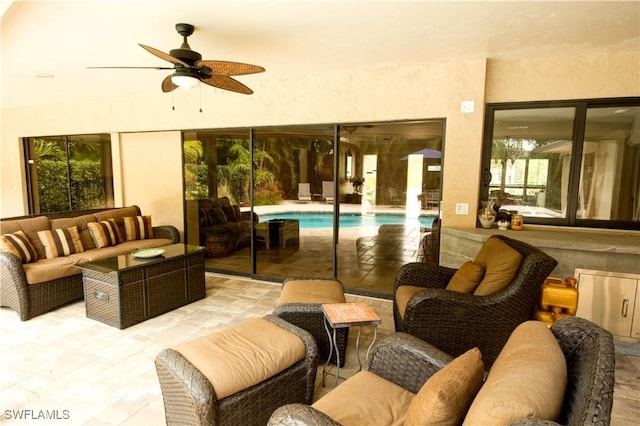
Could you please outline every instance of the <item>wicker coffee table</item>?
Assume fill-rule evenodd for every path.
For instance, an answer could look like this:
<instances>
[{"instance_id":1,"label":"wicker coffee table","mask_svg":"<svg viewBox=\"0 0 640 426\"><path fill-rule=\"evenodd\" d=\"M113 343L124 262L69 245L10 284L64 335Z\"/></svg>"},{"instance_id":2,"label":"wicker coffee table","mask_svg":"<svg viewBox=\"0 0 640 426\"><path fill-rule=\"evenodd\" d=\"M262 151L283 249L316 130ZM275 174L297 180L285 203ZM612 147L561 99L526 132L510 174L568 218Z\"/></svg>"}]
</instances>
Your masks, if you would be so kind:
<instances>
[{"instance_id":1,"label":"wicker coffee table","mask_svg":"<svg viewBox=\"0 0 640 426\"><path fill-rule=\"evenodd\" d=\"M155 257L141 258L128 254L84 263L77 265L82 269L84 294L87 317L120 329L125 328L162 314L205 297L204 258L204 247L181 244L175 244L162 247L163 253Z\"/></svg>"}]
</instances>

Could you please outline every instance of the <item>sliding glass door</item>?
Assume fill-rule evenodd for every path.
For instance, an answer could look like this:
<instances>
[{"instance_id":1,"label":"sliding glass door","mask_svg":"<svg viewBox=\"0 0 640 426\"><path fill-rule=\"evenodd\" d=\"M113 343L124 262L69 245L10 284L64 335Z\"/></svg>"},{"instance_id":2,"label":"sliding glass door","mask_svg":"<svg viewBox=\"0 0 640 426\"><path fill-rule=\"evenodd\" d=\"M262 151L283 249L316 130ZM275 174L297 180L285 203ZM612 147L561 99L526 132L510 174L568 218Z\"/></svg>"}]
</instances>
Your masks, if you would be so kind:
<instances>
[{"instance_id":1,"label":"sliding glass door","mask_svg":"<svg viewBox=\"0 0 640 426\"><path fill-rule=\"evenodd\" d=\"M424 120L411 122L310 125L249 129L184 132L186 241L207 247L207 269L277 281L292 277L338 278L352 291L366 294L391 295L394 274L404 263L426 260L425 240L432 234L433 222L439 216L443 134L443 120Z\"/></svg>"}]
</instances>

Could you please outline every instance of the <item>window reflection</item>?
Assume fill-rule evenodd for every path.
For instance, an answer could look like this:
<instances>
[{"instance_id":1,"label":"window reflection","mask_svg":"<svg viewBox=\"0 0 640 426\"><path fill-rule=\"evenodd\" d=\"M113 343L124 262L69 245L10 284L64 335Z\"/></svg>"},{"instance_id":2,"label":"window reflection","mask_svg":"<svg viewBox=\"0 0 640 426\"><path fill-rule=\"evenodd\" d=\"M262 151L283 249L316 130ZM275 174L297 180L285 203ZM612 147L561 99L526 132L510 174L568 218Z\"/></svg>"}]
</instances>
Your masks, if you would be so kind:
<instances>
[{"instance_id":1,"label":"window reflection","mask_svg":"<svg viewBox=\"0 0 640 426\"><path fill-rule=\"evenodd\" d=\"M579 226L639 229L640 212L640 108L636 101L619 100L571 101L545 102L545 107L534 107L541 103L519 104L511 108L507 105L488 105L487 115L492 137L484 144L484 170L482 199L487 200L497 210L502 209L528 216L527 222Z\"/></svg>"},{"instance_id":2,"label":"window reflection","mask_svg":"<svg viewBox=\"0 0 640 426\"><path fill-rule=\"evenodd\" d=\"M526 216L553 218L566 217L568 179L572 148L574 108L548 108L546 109L508 110L496 111L490 163L491 180L489 184L489 201L494 204L494 208L515 211Z\"/></svg>"}]
</instances>

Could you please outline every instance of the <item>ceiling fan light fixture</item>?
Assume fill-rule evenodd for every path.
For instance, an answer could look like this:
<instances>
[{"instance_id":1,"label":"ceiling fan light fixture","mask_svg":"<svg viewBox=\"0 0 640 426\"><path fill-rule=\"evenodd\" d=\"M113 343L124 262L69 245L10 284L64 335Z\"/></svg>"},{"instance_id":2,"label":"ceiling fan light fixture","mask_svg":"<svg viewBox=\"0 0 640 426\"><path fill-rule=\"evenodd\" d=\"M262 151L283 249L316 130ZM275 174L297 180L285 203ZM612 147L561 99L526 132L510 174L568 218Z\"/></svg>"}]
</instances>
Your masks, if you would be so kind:
<instances>
[{"instance_id":1,"label":"ceiling fan light fixture","mask_svg":"<svg viewBox=\"0 0 640 426\"><path fill-rule=\"evenodd\" d=\"M188 90L196 87L200 84L200 80L198 78L194 77L189 73L178 71L172 75L171 79L174 84L179 87L183 89Z\"/></svg>"}]
</instances>

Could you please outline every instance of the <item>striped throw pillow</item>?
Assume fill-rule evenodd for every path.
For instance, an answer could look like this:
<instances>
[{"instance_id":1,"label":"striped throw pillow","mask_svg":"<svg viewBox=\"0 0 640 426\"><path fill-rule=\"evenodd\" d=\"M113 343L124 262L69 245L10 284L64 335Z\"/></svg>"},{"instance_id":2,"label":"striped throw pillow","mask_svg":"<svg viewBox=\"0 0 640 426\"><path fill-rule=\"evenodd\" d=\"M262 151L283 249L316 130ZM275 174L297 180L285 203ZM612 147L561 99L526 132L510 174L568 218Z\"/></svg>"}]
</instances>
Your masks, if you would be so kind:
<instances>
[{"instance_id":1,"label":"striped throw pillow","mask_svg":"<svg viewBox=\"0 0 640 426\"><path fill-rule=\"evenodd\" d=\"M87 223L87 226L97 248L101 248L116 245L124 241L114 219L109 219L104 221Z\"/></svg>"},{"instance_id":2,"label":"striped throw pillow","mask_svg":"<svg viewBox=\"0 0 640 426\"><path fill-rule=\"evenodd\" d=\"M37 261L38 257L37 253L26 234L22 231L18 231L10 234L5 234L0 237L0 251L9 252L13 254L20 259L22 263L28 263Z\"/></svg>"},{"instance_id":3,"label":"striped throw pillow","mask_svg":"<svg viewBox=\"0 0 640 426\"><path fill-rule=\"evenodd\" d=\"M154 237L152 224L151 220L151 216L137 216L133 217L125 217L124 222L126 238L127 241L149 239Z\"/></svg>"},{"instance_id":4,"label":"striped throw pillow","mask_svg":"<svg viewBox=\"0 0 640 426\"><path fill-rule=\"evenodd\" d=\"M45 248L46 257L50 259L62 256L67 256L71 254L84 252L84 248L81 242L77 226L67 228L61 228L52 230L38 231L38 236Z\"/></svg>"}]
</instances>

